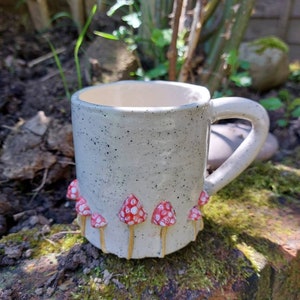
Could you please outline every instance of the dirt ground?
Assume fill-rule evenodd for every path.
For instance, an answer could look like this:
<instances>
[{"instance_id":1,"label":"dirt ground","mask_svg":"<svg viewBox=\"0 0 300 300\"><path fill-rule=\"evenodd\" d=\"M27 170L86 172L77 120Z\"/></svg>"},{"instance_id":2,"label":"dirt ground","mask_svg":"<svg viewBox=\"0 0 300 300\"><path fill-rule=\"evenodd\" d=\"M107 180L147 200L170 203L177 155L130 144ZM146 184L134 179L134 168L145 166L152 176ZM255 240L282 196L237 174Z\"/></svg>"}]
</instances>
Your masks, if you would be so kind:
<instances>
[{"instance_id":1,"label":"dirt ground","mask_svg":"<svg viewBox=\"0 0 300 300\"><path fill-rule=\"evenodd\" d=\"M70 101L66 96L63 84L54 59L44 57L51 52L47 39L51 40L56 49L62 49L60 56L67 78L70 90L75 91L77 87L73 50L77 36L77 29L69 20L59 21L50 31L42 34L31 32L26 32L16 16L1 11L0 28L0 155L8 144L14 143L14 149L23 147L25 141L18 142L17 138L23 123L37 115L39 111L43 111L46 118L50 118L51 122L55 122L56 129L63 131L64 136L70 137ZM41 162L38 169L34 170L30 169L30 175L26 174L26 168L12 179L4 175L8 172L4 164L0 162L0 237L20 230L55 224L71 224L75 217L74 204L65 198L67 184L74 178L75 170L73 152L52 144L47 127L46 133L37 140L39 152L35 152L38 157L49 157ZM300 143L300 120L291 120L288 127L282 129L276 126L276 120L283 115L285 111L277 111L271 115L271 130L279 139L280 148L274 159L278 161L287 156L293 156L293 151ZM239 89L234 91L237 96L246 96L255 100L277 94L275 89L263 95L247 89ZM300 96L300 85L293 82L287 82L284 87L294 95ZM105 30L105 26L112 26L105 24L94 24L98 30ZM26 158L26 148L20 155L19 159ZM85 255L92 256L93 250L87 249ZM0 254L0 266L7 265L2 259ZM88 39L83 46L86 47L89 43ZM13 264L17 264L19 260L14 260ZM21 134L20 139L25 136Z\"/></svg>"}]
</instances>

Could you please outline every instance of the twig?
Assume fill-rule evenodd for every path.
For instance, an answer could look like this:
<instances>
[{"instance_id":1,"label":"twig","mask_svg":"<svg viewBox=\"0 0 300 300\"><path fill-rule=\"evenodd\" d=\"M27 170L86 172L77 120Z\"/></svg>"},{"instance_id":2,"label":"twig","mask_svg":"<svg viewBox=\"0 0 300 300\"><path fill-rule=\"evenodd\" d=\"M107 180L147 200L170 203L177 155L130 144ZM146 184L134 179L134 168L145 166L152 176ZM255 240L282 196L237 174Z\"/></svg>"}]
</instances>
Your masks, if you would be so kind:
<instances>
[{"instance_id":1,"label":"twig","mask_svg":"<svg viewBox=\"0 0 300 300\"><path fill-rule=\"evenodd\" d=\"M42 181L40 185L36 188L32 191L34 192L39 192L44 186L46 182L48 173L48 169L47 167L44 171Z\"/></svg>"},{"instance_id":2,"label":"twig","mask_svg":"<svg viewBox=\"0 0 300 300\"><path fill-rule=\"evenodd\" d=\"M55 76L60 74L60 71L58 70L54 70L56 71L53 71L40 79L40 82L44 82L52 78L52 77L56 77Z\"/></svg>"},{"instance_id":3,"label":"twig","mask_svg":"<svg viewBox=\"0 0 300 300\"><path fill-rule=\"evenodd\" d=\"M17 221L21 219L24 215L29 214L36 214L36 211L34 210L25 210L27 211L23 211L19 213L13 215L14 222L15 221Z\"/></svg>"},{"instance_id":4,"label":"twig","mask_svg":"<svg viewBox=\"0 0 300 300\"><path fill-rule=\"evenodd\" d=\"M60 237L60 235L71 234L80 234L80 230L77 230L73 231L64 231L58 232L52 235L51 236L52 239L56 239Z\"/></svg>"},{"instance_id":5,"label":"twig","mask_svg":"<svg viewBox=\"0 0 300 300\"><path fill-rule=\"evenodd\" d=\"M43 239L48 242L54 246L56 246L56 243L49 239L44 236L43 235Z\"/></svg>"},{"instance_id":6,"label":"twig","mask_svg":"<svg viewBox=\"0 0 300 300\"><path fill-rule=\"evenodd\" d=\"M203 1L198 0L196 3L194 10L193 19L191 30L188 41L187 50L185 56L185 60L180 72L179 79L179 81L184 82L186 82L188 78L188 73L190 72L192 59L199 40L205 14L204 13L204 7L205 1L201 0Z\"/></svg>"},{"instance_id":7,"label":"twig","mask_svg":"<svg viewBox=\"0 0 300 300\"><path fill-rule=\"evenodd\" d=\"M169 80L171 80L175 81L176 79L176 73L177 53L177 45L178 31L180 20L181 13L183 4L183 0L178 0L174 2L174 7L173 11L175 11L172 27L172 36L171 43L169 49L167 53L167 57L169 60Z\"/></svg>"},{"instance_id":8,"label":"twig","mask_svg":"<svg viewBox=\"0 0 300 300\"><path fill-rule=\"evenodd\" d=\"M51 53L48 53L35 59L34 59L27 64L28 67L31 68L36 65L42 62L44 62L44 61L54 57L54 55L51 51ZM60 47L62 48L56 49L56 53L59 54L60 54L66 51L66 48L64 47Z\"/></svg>"},{"instance_id":9,"label":"twig","mask_svg":"<svg viewBox=\"0 0 300 300\"><path fill-rule=\"evenodd\" d=\"M33 203L32 202L38 194L40 191L44 186L46 182L48 173L48 169L47 167L44 171L42 181L40 185L32 191L34 192L34 193L30 200L29 204Z\"/></svg>"}]
</instances>

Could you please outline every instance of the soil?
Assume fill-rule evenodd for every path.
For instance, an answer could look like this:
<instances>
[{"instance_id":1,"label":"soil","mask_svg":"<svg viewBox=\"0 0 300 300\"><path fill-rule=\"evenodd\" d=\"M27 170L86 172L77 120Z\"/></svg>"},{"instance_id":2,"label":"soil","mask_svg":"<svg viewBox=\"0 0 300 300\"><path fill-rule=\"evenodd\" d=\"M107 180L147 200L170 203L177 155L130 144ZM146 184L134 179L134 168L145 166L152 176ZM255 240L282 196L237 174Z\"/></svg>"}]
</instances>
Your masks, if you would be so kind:
<instances>
[{"instance_id":1,"label":"soil","mask_svg":"<svg viewBox=\"0 0 300 300\"><path fill-rule=\"evenodd\" d=\"M67 97L54 58L45 58L51 51L47 39L51 41L57 50L63 47L63 51L59 56L65 71L70 90L74 92L77 88L77 80L73 55L73 51L77 35L77 29L71 21L61 20L56 23L51 30L41 34L25 31L17 16L1 11L0 28L0 150L0 154L9 143L9 136L18 136L24 122L31 119L41 111L57 125L60 130L71 124L70 111L70 101ZM75 176L75 168L72 153L58 147L51 147L49 140L49 131L47 137L42 136L40 142L38 156L43 156L46 152L55 162L39 169L34 171L30 176L23 173L14 179L8 178L4 173L5 166L0 163L0 237L26 229L35 228L46 228L55 224L71 224L75 218L74 203L67 200L65 196L68 184ZM280 148L273 161L279 161L288 156L292 156L300 140L300 122L296 119L291 119L287 127L281 128L276 125L276 121L284 115L284 110L270 114L271 122L271 130L279 139ZM29 249L25 241L21 249L11 249L10 259L0 256L0 266L14 265L21 264ZM92 268L94 260L99 258L93 247L85 245L81 250L82 255L74 266L74 260L70 268L75 270L77 266L86 264L86 268ZM255 100L276 95L277 90L273 90L263 95L248 89L235 89L234 93L238 96L245 96ZM282 88L287 89L292 95L299 96L300 92L300 85L289 80ZM20 299L12 294L14 293L8 289L0 293L0 299ZM110 23L102 24L96 23L97 30L101 30L114 25ZM74 256L75 250L64 258L63 266L67 263L69 258ZM22 146L23 141L19 142L14 139L17 148ZM90 42L88 38L84 45L85 49ZM61 279L57 277L51 279L57 282ZM39 292L37 284L36 289L37 300ZM18 287L19 292L22 292L22 287ZM23 285L24 293L27 287Z\"/></svg>"}]
</instances>

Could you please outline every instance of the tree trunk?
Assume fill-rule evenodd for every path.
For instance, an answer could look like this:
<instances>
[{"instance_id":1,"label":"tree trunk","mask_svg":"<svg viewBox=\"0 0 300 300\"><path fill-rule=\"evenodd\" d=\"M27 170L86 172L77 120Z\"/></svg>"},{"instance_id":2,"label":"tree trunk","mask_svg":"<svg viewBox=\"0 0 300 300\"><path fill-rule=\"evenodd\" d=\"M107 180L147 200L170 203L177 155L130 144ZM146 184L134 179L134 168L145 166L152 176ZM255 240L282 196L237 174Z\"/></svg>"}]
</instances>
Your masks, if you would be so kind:
<instances>
[{"instance_id":1,"label":"tree trunk","mask_svg":"<svg viewBox=\"0 0 300 300\"><path fill-rule=\"evenodd\" d=\"M156 61L155 49L151 43L151 38L152 32L154 28L162 29L164 28L168 28L169 18L170 13L172 12L173 0L148 0L146 1L141 1L141 15L142 21L141 25L139 29L139 34L141 41L139 45L139 49L141 53L141 57L145 58L145 60L151 62L155 65Z\"/></svg>"},{"instance_id":2,"label":"tree trunk","mask_svg":"<svg viewBox=\"0 0 300 300\"><path fill-rule=\"evenodd\" d=\"M223 21L216 35L211 48L210 47L209 53L205 61L201 83L207 86L212 94L219 86L228 71L228 66L226 59L230 51L238 49L241 42L254 6L256 0L227 0L225 4L224 16Z\"/></svg>"}]
</instances>

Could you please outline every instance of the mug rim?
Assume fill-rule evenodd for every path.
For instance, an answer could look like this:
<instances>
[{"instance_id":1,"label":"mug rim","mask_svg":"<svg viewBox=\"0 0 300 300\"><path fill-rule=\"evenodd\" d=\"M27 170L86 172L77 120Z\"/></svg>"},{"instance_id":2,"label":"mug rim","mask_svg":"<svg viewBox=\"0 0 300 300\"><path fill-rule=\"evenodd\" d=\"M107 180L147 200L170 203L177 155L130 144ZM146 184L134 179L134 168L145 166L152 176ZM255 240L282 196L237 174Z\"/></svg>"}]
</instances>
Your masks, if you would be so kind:
<instances>
[{"instance_id":1,"label":"mug rim","mask_svg":"<svg viewBox=\"0 0 300 300\"><path fill-rule=\"evenodd\" d=\"M81 105L95 109L95 108L104 110L126 112L157 112L176 111L190 109L197 107L202 107L210 101L211 97L209 90L204 86L187 83L172 81L167 81L159 80L149 81L127 80L118 81L109 83L104 83L92 86L85 87L79 90L72 95L71 100L72 104L76 103ZM80 95L85 92L94 89L100 89L105 86L130 85L150 85L155 84L169 86L173 86L182 87L187 89L194 90L197 92L201 92L203 96L196 101L180 105L168 106L125 106L97 104L80 99Z\"/></svg>"}]
</instances>

